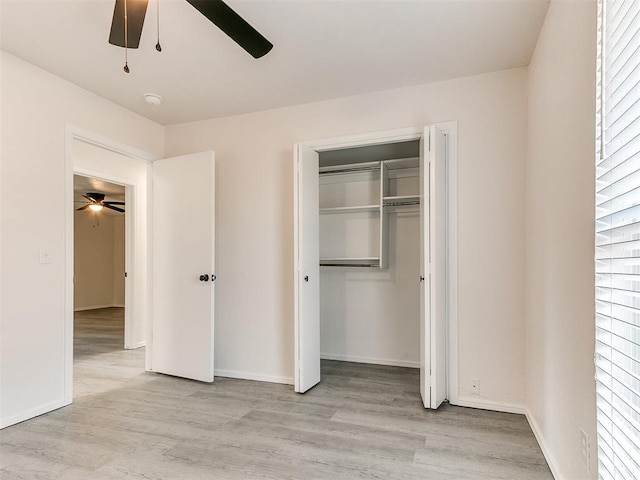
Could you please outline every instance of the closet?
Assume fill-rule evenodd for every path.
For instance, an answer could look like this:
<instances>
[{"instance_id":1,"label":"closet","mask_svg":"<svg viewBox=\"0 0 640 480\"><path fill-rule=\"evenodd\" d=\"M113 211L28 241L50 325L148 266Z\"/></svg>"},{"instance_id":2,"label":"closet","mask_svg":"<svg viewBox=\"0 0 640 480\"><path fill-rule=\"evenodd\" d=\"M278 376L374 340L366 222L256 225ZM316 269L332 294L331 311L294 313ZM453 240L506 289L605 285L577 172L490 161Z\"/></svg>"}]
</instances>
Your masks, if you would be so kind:
<instances>
[{"instance_id":1,"label":"closet","mask_svg":"<svg viewBox=\"0 0 640 480\"><path fill-rule=\"evenodd\" d=\"M360 135L294 144L294 283L295 391L303 393L320 381L320 358L359 362L420 367L420 391L426 408L437 408L446 396L446 168L447 138L445 128L429 127Z\"/></svg>"},{"instance_id":2,"label":"closet","mask_svg":"<svg viewBox=\"0 0 640 480\"><path fill-rule=\"evenodd\" d=\"M332 159L342 158L349 163L351 156L357 156L354 149L332 151L330 156L321 153L319 170L320 184L320 266L388 268L389 215L404 211L419 212L420 197L419 186L419 141L387 145L377 156L392 156L397 149L398 153L410 152L411 157L323 166L326 156Z\"/></svg>"},{"instance_id":3,"label":"closet","mask_svg":"<svg viewBox=\"0 0 640 480\"><path fill-rule=\"evenodd\" d=\"M419 321L420 229L419 140L408 142L337 150L319 154L320 337L321 358L347 361L419 368Z\"/></svg>"}]
</instances>

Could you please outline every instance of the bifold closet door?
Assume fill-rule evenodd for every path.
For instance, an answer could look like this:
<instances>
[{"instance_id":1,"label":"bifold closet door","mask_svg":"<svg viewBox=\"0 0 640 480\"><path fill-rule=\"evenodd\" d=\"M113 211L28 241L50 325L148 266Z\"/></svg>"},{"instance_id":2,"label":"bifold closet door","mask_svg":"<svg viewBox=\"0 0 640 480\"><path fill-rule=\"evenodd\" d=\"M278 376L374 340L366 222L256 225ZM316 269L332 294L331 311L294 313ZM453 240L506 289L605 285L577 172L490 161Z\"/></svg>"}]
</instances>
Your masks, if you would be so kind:
<instances>
[{"instance_id":1,"label":"bifold closet door","mask_svg":"<svg viewBox=\"0 0 640 480\"><path fill-rule=\"evenodd\" d=\"M319 153L304 145L296 144L294 150L294 285L295 364L294 381L295 392L303 393L320 382L320 344L319 253Z\"/></svg>"},{"instance_id":2,"label":"bifold closet door","mask_svg":"<svg viewBox=\"0 0 640 480\"><path fill-rule=\"evenodd\" d=\"M421 141L420 162L420 192L422 200L420 210L421 246L420 263L421 267L420 282L420 349L421 353L420 372L420 390L425 408L438 408L446 397L446 236L446 136L436 126L425 127Z\"/></svg>"},{"instance_id":3,"label":"bifold closet door","mask_svg":"<svg viewBox=\"0 0 640 480\"><path fill-rule=\"evenodd\" d=\"M214 151L154 161L152 168L152 274L152 335L151 370L157 372L205 382L214 382L214 319L215 241L215 168Z\"/></svg>"}]
</instances>

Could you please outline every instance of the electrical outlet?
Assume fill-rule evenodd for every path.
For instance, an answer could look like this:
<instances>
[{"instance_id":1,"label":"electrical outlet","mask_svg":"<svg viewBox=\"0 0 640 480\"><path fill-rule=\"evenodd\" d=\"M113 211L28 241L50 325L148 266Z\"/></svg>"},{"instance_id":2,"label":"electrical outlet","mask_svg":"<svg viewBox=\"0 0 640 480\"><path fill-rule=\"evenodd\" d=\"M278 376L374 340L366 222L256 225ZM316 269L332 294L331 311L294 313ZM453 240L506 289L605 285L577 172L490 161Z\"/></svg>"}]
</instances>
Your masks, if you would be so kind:
<instances>
[{"instance_id":1,"label":"electrical outlet","mask_svg":"<svg viewBox=\"0 0 640 480\"><path fill-rule=\"evenodd\" d=\"M52 262L51 254L50 249L45 247L41 247L39 253L39 263L42 264L51 264Z\"/></svg>"},{"instance_id":2,"label":"electrical outlet","mask_svg":"<svg viewBox=\"0 0 640 480\"><path fill-rule=\"evenodd\" d=\"M470 381L470 390L472 394L480 395L479 379L475 378L471 378Z\"/></svg>"},{"instance_id":3,"label":"electrical outlet","mask_svg":"<svg viewBox=\"0 0 640 480\"><path fill-rule=\"evenodd\" d=\"M587 434L582 427L580 430L580 439L581 455L581 459L588 472L590 469L590 447L589 438Z\"/></svg>"}]
</instances>

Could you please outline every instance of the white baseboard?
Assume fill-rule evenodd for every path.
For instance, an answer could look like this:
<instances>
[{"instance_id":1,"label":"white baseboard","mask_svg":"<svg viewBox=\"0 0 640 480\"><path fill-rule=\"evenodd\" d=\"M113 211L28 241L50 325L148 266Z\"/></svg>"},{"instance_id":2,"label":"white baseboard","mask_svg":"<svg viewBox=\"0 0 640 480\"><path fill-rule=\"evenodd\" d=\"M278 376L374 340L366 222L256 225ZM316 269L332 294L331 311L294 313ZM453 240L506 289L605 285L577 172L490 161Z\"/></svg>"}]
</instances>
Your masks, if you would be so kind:
<instances>
[{"instance_id":1,"label":"white baseboard","mask_svg":"<svg viewBox=\"0 0 640 480\"><path fill-rule=\"evenodd\" d=\"M252 380L273 383L292 385L294 382L292 377L266 375L254 372L249 372L237 371L222 369L215 369L214 375L220 377L239 379L248 380Z\"/></svg>"},{"instance_id":2,"label":"white baseboard","mask_svg":"<svg viewBox=\"0 0 640 480\"><path fill-rule=\"evenodd\" d=\"M2 429L47 413L54 410L64 407L72 403L72 400L63 399L33 409L13 416L9 418L0 420L0 429Z\"/></svg>"},{"instance_id":3,"label":"white baseboard","mask_svg":"<svg viewBox=\"0 0 640 480\"><path fill-rule=\"evenodd\" d=\"M142 341L132 346L125 346L125 349L130 350L132 350L137 349L142 347L146 347L146 342Z\"/></svg>"},{"instance_id":4,"label":"white baseboard","mask_svg":"<svg viewBox=\"0 0 640 480\"><path fill-rule=\"evenodd\" d=\"M368 357L363 357L348 355L340 355L325 353L321 353L321 359L342 361L360 363L394 366L414 368L419 368L419 361L399 360Z\"/></svg>"},{"instance_id":5,"label":"white baseboard","mask_svg":"<svg viewBox=\"0 0 640 480\"><path fill-rule=\"evenodd\" d=\"M111 308L115 307L124 308L124 305L120 305L108 304L107 305L103 305L91 306L74 308L74 312L83 311L94 310L107 308Z\"/></svg>"},{"instance_id":6,"label":"white baseboard","mask_svg":"<svg viewBox=\"0 0 640 480\"><path fill-rule=\"evenodd\" d=\"M526 407L525 415L545 458L555 480L561 480L562 478L559 473L557 463L551 454L541 430L535 419L529 409Z\"/></svg>"},{"instance_id":7,"label":"white baseboard","mask_svg":"<svg viewBox=\"0 0 640 480\"><path fill-rule=\"evenodd\" d=\"M480 409L502 412L508 413L523 414L527 413L524 405L504 402L501 402L480 398L467 397L458 397L458 398L454 405Z\"/></svg>"}]
</instances>

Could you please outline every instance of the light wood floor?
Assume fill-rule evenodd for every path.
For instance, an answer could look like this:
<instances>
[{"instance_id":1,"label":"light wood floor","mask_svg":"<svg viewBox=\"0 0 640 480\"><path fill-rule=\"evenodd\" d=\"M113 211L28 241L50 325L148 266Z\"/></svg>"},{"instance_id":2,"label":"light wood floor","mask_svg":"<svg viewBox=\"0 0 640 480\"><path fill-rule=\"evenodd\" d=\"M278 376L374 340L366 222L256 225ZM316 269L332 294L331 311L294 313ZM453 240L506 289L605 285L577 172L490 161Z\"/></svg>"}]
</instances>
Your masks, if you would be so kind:
<instances>
[{"instance_id":1,"label":"light wood floor","mask_svg":"<svg viewBox=\"0 0 640 480\"><path fill-rule=\"evenodd\" d=\"M255 479L430 479L552 479L551 475L525 417L444 405L437 411L424 410L419 401L417 371L413 369L324 361L322 383L304 395L295 394L291 386L216 377L212 385L144 372L144 350L123 351L123 309L106 309L76 314L74 404L0 432L0 479L81 479L86 480L119 479L185 479L246 480Z\"/></svg>"}]
</instances>

